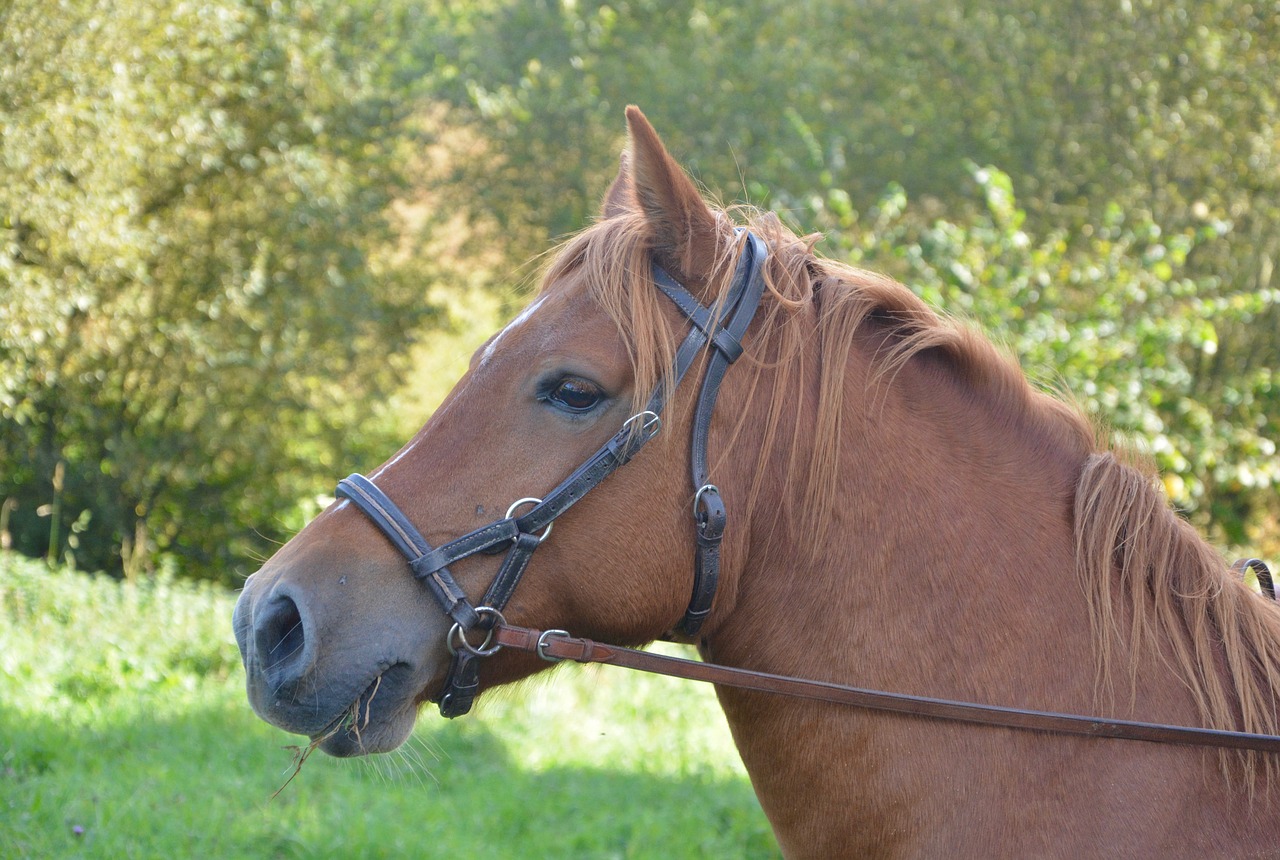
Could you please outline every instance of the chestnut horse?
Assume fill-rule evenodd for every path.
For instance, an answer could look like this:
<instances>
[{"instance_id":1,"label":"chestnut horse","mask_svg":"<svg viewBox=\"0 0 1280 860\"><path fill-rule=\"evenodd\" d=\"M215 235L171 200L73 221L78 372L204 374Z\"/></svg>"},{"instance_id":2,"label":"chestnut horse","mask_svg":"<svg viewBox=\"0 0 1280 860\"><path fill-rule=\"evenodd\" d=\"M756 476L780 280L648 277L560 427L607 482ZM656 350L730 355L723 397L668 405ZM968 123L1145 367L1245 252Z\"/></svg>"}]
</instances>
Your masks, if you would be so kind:
<instances>
[{"instance_id":1,"label":"chestnut horse","mask_svg":"<svg viewBox=\"0 0 1280 860\"><path fill-rule=\"evenodd\" d=\"M751 215L745 230L702 198L637 108L627 109L630 143L599 219L559 249L534 303L475 353L469 370L420 432L369 478L433 547L528 514L530 521L501 539L524 546L503 613L510 623L554 629L622 645L647 643L674 630L716 663L932 697L1267 734L1280 730L1280 610L1239 583L1216 553L1171 511L1151 476L1104 447L1078 410L1032 388L1014 363L979 334L938 316L899 283L822 258L769 214ZM719 687L718 696L757 794L785 854L796 857L1280 857L1277 756L1053 734L947 722ZM495 555L458 553L413 570L362 505L344 498L315 519L248 580L234 613L251 703L261 717L340 756L393 750L408 737L422 703L442 698L454 648L469 650L477 607L503 561ZM672 378L691 315L659 287L665 272L724 321L752 246L764 297L741 338L742 356L725 372L708 426L695 433L701 377L737 341L699 348L683 386ZM718 559L718 585L705 616L689 622L696 538L691 510L711 507L689 484L689 453L705 429L708 471L727 517ZM653 416L622 426L645 411L662 411L662 430L628 464L557 507L553 536L539 500L602 450L658 428ZM549 665L509 649L469 664L479 690L522 678Z\"/></svg>"}]
</instances>

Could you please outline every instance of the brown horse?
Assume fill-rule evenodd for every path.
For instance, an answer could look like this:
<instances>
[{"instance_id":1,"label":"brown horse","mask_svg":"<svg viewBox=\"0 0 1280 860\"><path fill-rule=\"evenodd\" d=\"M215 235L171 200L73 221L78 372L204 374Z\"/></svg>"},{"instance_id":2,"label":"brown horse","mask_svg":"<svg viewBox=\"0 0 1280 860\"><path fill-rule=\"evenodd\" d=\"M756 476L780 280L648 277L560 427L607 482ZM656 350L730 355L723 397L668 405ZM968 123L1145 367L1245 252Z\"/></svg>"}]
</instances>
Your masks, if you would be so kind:
<instances>
[{"instance_id":1,"label":"brown horse","mask_svg":"<svg viewBox=\"0 0 1280 860\"><path fill-rule=\"evenodd\" d=\"M1171 511L1150 476L1099 445L1099 435L1071 406L1033 390L1017 367L979 334L941 318L898 283L824 259L768 214L752 216L747 228L767 246L763 300L742 341L746 353L726 374L708 431L709 469L727 514L714 603L694 639L705 658L735 666L935 697L1271 734L1280 729L1280 610L1239 584L1219 557ZM495 521L516 500L549 492L664 392L663 430L629 463L560 515L503 610L508 621L623 644L644 644L680 626L689 606L695 525L688 464L700 379L715 350L701 349L685 384L671 380L688 317L655 286L655 262L709 307L723 307L751 237L701 197L637 109L629 108L630 147L598 221L559 249L535 303L476 352L469 370L420 433L370 477L435 547ZM1276 757L959 724L722 688L717 692L763 808L788 856L1039 857L1280 857ZM341 500L312 522L247 582L234 614L251 703L263 718L340 756L391 750L407 739L421 703L440 697L451 662L446 638L454 621L437 604L448 585L411 576L402 555L353 502ZM474 553L448 563L467 606L478 605L501 560ZM506 650L477 663L481 690L526 676L549 664Z\"/></svg>"}]
</instances>

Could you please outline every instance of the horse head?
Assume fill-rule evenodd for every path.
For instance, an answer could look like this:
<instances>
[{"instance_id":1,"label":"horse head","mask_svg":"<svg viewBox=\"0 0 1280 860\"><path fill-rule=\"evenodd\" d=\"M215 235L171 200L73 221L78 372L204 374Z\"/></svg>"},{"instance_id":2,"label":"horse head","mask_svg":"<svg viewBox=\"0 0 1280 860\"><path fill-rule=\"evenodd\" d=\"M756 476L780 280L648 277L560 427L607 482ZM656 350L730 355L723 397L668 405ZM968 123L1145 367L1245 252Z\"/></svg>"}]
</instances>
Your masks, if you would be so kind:
<instances>
[{"instance_id":1,"label":"horse head","mask_svg":"<svg viewBox=\"0 0 1280 860\"><path fill-rule=\"evenodd\" d=\"M685 311L654 288L652 263L707 312L717 313L747 239L709 208L638 109L627 111L631 143L596 224L560 250L534 302L475 352L469 369L419 433L361 484L402 517L403 528L420 533L417 550L396 547L359 507L360 491L344 482L340 498L292 539L248 580L236 606L234 626L245 664L250 702L262 718L289 731L312 736L326 752L342 756L389 750L406 740L422 703L442 698L458 646L469 648L496 616L465 617L462 630L432 594L432 582L471 608L481 607L510 550L527 545L500 611L513 623L565 628L618 643L643 643L682 627L690 602L697 487L689 485L688 463L695 385L676 387L672 373L687 332L715 322L691 323ZM559 496L556 511L521 534L517 524L523 514L538 518L541 501L613 441L641 463ZM492 543L414 577L405 556L444 546L498 523ZM488 660L476 681L485 687L526 676L547 664L503 653ZM745 512L740 510L721 553L725 581L744 550ZM684 348L683 361L697 376L716 349L705 336Z\"/></svg>"}]
</instances>

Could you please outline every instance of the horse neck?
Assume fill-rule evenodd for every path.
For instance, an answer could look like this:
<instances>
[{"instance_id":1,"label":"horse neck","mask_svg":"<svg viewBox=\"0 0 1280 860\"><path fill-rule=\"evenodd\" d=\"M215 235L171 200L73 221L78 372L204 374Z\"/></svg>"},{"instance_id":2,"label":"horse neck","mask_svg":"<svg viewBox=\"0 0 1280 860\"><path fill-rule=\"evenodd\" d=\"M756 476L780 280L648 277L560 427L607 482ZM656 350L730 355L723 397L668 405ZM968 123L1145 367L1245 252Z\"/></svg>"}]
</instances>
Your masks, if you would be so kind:
<instances>
[{"instance_id":1,"label":"horse neck","mask_svg":"<svg viewBox=\"0 0 1280 860\"><path fill-rule=\"evenodd\" d=\"M764 487L750 505L747 538L725 549L728 575L703 651L710 660L766 671L913 694L1063 712L1197 724L1196 704L1162 653L1121 651L1135 668L1133 697L1107 698L1098 671L1097 624L1077 573L1074 504L1081 473L1093 447L1091 432L1065 406L1029 393L1021 379L1012 389L966 376L946 360L924 353L903 364L891 379L876 378L875 349L861 347L845 381L836 475L824 538L785 527L779 515L807 489L788 494L788 478L812 447L813 403L791 410L798 446L766 446L746 431L734 449L762 451L760 459L726 458L741 465L723 485ZM892 855L895 850L920 856L1077 854L1123 838L1138 844L1165 839L1185 856L1204 856L1204 845L1232 838L1268 838L1231 793L1209 784L1215 759L1187 749L1147 745L1141 750L1067 742L1049 744L1040 736L939 722L922 729L918 720L725 689L717 692L752 780L783 848L800 856ZM1029 831L1010 826L999 810L1021 809L1052 783L1063 810ZM747 431L769 427L764 399L730 391L727 403ZM958 805L992 813L966 819L959 833L949 811ZM822 387L810 379L783 387L802 398ZM1137 829L1128 813L1135 801L1152 812Z\"/></svg>"},{"instance_id":2,"label":"horse neck","mask_svg":"<svg viewBox=\"0 0 1280 860\"><path fill-rule=\"evenodd\" d=\"M1082 710L1090 705L1094 678L1087 607L1074 583L1072 508L1074 485L1089 445L1074 428L1065 427L1049 404L1033 399L1031 412L991 391L980 393L941 359L924 354L903 365L891 379L878 379L869 361L851 369L845 381L839 469L823 545L778 524L771 513L786 508L785 500L763 498L754 507L751 537L732 609L710 642L716 659L745 660L771 671L815 675L922 694ZM775 473L796 468L791 453L781 445L756 468ZM778 631L776 647L760 649L761 631ZM813 637L839 647L813 650ZM1052 649L1027 647L1052 636Z\"/></svg>"}]
</instances>

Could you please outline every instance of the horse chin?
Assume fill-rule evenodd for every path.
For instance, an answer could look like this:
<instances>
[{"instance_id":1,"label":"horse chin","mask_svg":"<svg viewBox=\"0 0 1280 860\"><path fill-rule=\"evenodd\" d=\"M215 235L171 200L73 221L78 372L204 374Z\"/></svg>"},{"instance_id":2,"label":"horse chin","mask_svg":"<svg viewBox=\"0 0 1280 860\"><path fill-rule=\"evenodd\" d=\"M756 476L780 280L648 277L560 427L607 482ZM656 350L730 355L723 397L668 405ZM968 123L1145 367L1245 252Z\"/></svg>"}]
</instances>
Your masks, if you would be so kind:
<instances>
[{"instance_id":1,"label":"horse chin","mask_svg":"<svg viewBox=\"0 0 1280 860\"><path fill-rule=\"evenodd\" d=\"M385 715L362 726L356 724L348 725L318 740L317 747L326 754L340 758L353 757L393 751L404 743L411 735L416 719L416 708L410 704L394 713Z\"/></svg>"}]
</instances>

